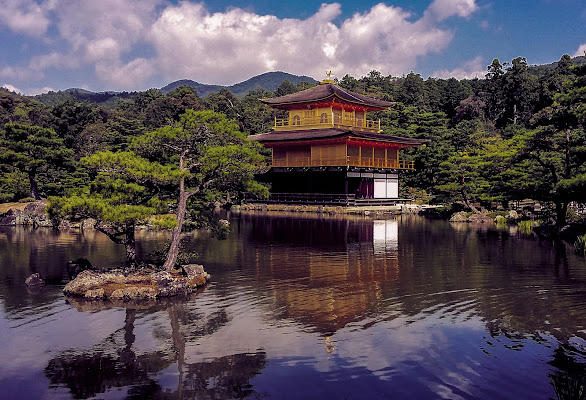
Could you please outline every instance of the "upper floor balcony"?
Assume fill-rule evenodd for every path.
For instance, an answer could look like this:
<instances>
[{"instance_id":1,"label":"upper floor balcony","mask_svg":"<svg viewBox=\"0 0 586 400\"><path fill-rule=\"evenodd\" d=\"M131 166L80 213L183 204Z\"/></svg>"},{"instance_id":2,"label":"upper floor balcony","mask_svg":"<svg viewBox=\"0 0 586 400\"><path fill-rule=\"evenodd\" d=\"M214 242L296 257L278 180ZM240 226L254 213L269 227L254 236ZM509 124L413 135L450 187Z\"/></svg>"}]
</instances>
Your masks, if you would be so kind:
<instances>
[{"instance_id":1,"label":"upper floor balcony","mask_svg":"<svg viewBox=\"0 0 586 400\"><path fill-rule=\"evenodd\" d=\"M414 161L410 160L389 160L374 158L350 156L332 157L306 157L299 156L295 157L288 157L283 159L273 158L272 163L267 167L338 167L342 166L351 167L361 167L380 168L391 169L414 170Z\"/></svg>"},{"instance_id":2,"label":"upper floor balcony","mask_svg":"<svg viewBox=\"0 0 586 400\"><path fill-rule=\"evenodd\" d=\"M274 131L304 130L313 129L335 128L376 133L381 133L380 124L380 120L375 121L362 118L355 118L339 115L324 113L318 116L308 116L304 117L297 115L283 119L279 119L275 118L274 125Z\"/></svg>"}]
</instances>

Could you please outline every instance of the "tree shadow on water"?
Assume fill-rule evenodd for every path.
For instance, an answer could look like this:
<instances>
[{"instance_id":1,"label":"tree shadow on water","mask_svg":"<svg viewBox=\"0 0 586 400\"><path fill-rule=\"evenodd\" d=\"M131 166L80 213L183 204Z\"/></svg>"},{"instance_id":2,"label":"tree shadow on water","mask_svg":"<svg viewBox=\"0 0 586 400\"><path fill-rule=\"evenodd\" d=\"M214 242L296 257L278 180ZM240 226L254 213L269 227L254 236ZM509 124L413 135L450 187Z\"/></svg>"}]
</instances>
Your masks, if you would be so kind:
<instances>
[{"instance_id":1,"label":"tree shadow on water","mask_svg":"<svg viewBox=\"0 0 586 400\"><path fill-rule=\"evenodd\" d=\"M67 387L73 398L80 399L92 397L116 388L128 390L124 398L133 399L211 399L262 397L253 390L250 380L261 372L267 363L266 354L262 352L234 354L196 363L185 363L185 348L186 338L191 341L196 338L211 334L227 322L228 316L213 314L191 324L181 324L186 317L186 312L179 304L166 304L166 310L170 319L172 345L157 351L139 355L135 353L133 345L135 341L134 327L137 310L127 307L123 330L124 343L115 339L116 331L106 339L87 350L70 349L51 359L43 372L50 382L50 388ZM162 386L157 380L157 375L174 364L177 365L178 372L177 387L172 389Z\"/></svg>"},{"instance_id":2,"label":"tree shadow on water","mask_svg":"<svg viewBox=\"0 0 586 400\"><path fill-rule=\"evenodd\" d=\"M548 363L557 369L548 375L558 400L586 400L586 365L582 362L576 361L577 355L586 356L585 354L570 346L560 344L554 352L553 360Z\"/></svg>"}]
</instances>

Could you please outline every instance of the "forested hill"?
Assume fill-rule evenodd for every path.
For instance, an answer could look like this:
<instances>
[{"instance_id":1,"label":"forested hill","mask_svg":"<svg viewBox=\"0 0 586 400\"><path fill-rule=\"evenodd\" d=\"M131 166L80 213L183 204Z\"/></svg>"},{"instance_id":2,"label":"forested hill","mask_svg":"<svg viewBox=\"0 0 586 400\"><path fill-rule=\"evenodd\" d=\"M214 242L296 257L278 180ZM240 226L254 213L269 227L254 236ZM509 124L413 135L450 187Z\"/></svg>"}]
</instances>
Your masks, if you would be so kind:
<instances>
[{"instance_id":1,"label":"forested hill","mask_svg":"<svg viewBox=\"0 0 586 400\"><path fill-rule=\"evenodd\" d=\"M306 76L300 76L282 72L267 72L236 84L228 86L204 84L191 80L184 79L173 82L160 89L165 95L181 86L187 86L196 90L198 96L205 97L212 93L217 93L222 89L226 89L238 97L242 97L251 90L256 90L261 89L272 92L277 89L282 82L287 81L295 85L305 82L312 84L317 83L313 78ZM87 90L76 88L72 88L63 91L51 92L34 96L31 97L45 105L53 105L69 99L80 102L86 101L97 104L102 104L106 106L115 106L118 99L127 99L135 95L138 92L117 92L113 91L103 92L92 92Z\"/></svg>"},{"instance_id":2,"label":"forested hill","mask_svg":"<svg viewBox=\"0 0 586 400\"><path fill-rule=\"evenodd\" d=\"M544 75L555 70L559 62L552 62L554 63L539 65L530 65L528 68L528 72L533 75L539 77ZM586 56L580 56L574 57L572 59L573 64L577 66L579 65L586 64Z\"/></svg>"},{"instance_id":3,"label":"forested hill","mask_svg":"<svg viewBox=\"0 0 586 400\"><path fill-rule=\"evenodd\" d=\"M346 75L338 80L340 87L394 103L390 109L369 114L369 119L379 120L384 134L430 140L425 147L401 150L401 157L415 161L415 171L402 171L401 197L415 197L426 201L431 194L436 201L461 203L472 210L527 198L551 205L549 216L564 225L572 203L586 203L586 65L584 57L573 58L564 54L559 61L549 66L531 67L523 56L504 63L495 58L487 68L486 77L477 79L456 79L424 78L414 72L401 77L385 76L374 70L360 79ZM80 159L98 152L128 150L136 137L176 123L187 110L208 110L223 114L235 122L245 135L271 131L274 119L285 117L284 112L266 107L259 99L293 93L313 85L304 79L296 84L283 78L292 76L281 73L269 73L204 96L191 87L178 83L176 88L153 89L108 99L109 104L89 102L86 91L79 90L74 93L82 98L67 96L45 103L0 89L0 201L18 200L30 194L31 172L36 175L41 196L67 193L86 184ZM71 158L56 165L51 157L44 162L33 158L28 165L18 154L41 135L58 150L69 150ZM269 82L275 90L265 90L260 82ZM50 154L41 146L38 157ZM234 94L249 89L241 98Z\"/></svg>"},{"instance_id":4,"label":"forested hill","mask_svg":"<svg viewBox=\"0 0 586 400\"><path fill-rule=\"evenodd\" d=\"M295 85L305 82L312 84L317 83L316 79L306 76L300 76L278 71L280 72L268 72L251 78L247 80L230 86L210 85L200 83L190 80L180 80L167 85L160 90L165 94L175 89L180 86L188 86L194 88L197 92L199 96L204 97L211 93L217 93L223 88L227 89L236 96L242 97L251 90L263 89L271 92L277 89L283 81L288 81Z\"/></svg>"}]
</instances>

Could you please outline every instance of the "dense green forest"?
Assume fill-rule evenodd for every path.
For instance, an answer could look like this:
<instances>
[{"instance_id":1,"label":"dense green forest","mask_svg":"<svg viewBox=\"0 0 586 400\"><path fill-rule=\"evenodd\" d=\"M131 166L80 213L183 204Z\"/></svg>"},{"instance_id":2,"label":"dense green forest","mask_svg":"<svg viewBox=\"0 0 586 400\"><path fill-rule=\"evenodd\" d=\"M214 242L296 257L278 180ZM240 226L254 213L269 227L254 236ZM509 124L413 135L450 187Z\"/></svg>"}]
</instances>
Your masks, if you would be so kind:
<instances>
[{"instance_id":1,"label":"dense green forest","mask_svg":"<svg viewBox=\"0 0 586 400\"><path fill-rule=\"evenodd\" d=\"M402 179L402 196L430 200L434 202L463 204L473 212L482 207L489 209L517 200L528 198L540 201L551 211L551 221L561 227L573 216L567 211L570 204L586 202L586 70L585 57L572 58L564 54L557 63L549 66L529 66L526 59L521 57L502 64L497 58L489 65L484 79L425 79L414 73L399 77L385 76L375 70L358 79L347 75L337 81L340 86L374 97L394 102L394 108L372 114L371 119L380 118L384 134L431 140L427 146L406 151L404 157L416 160L416 171L404 173ZM258 98L278 96L304 89L314 83L293 84L284 80L273 93L259 88L239 97L225 88L201 98L192 87L179 86L165 93L157 88L116 97L114 101L108 101L112 96L99 103L81 100L65 92L49 104L0 89L0 202L78 194L97 176L87 161L95 153L134 151L138 139L152 132L180 123L187 110L201 111L206 110L224 115L237 124L236 129L245 134L268 132L278 112L263 105ZM237 193L223 193L233 201Z\"/></svg>"}]
</instances>

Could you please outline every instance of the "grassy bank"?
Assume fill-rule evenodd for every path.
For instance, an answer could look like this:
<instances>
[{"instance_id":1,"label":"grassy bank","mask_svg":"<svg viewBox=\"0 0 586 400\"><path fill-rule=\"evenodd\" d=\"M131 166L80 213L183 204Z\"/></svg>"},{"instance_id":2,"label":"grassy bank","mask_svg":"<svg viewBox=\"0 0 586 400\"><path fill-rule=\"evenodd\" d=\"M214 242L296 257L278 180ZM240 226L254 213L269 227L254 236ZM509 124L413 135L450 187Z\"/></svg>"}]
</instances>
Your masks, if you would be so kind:
<instances>
[{"instance_id":1,"label":"grassy bank","mask_svg":"<svg viewBox=\"0 0 586 400\"><path fill-rule=\"evenodd\" d=\"M7 212L11 209L17 209L22 211L29 203L23 203L13 202L11 203L1 203L0 206L0 214L3 214Z\"/></svg>"}]
</instances>

